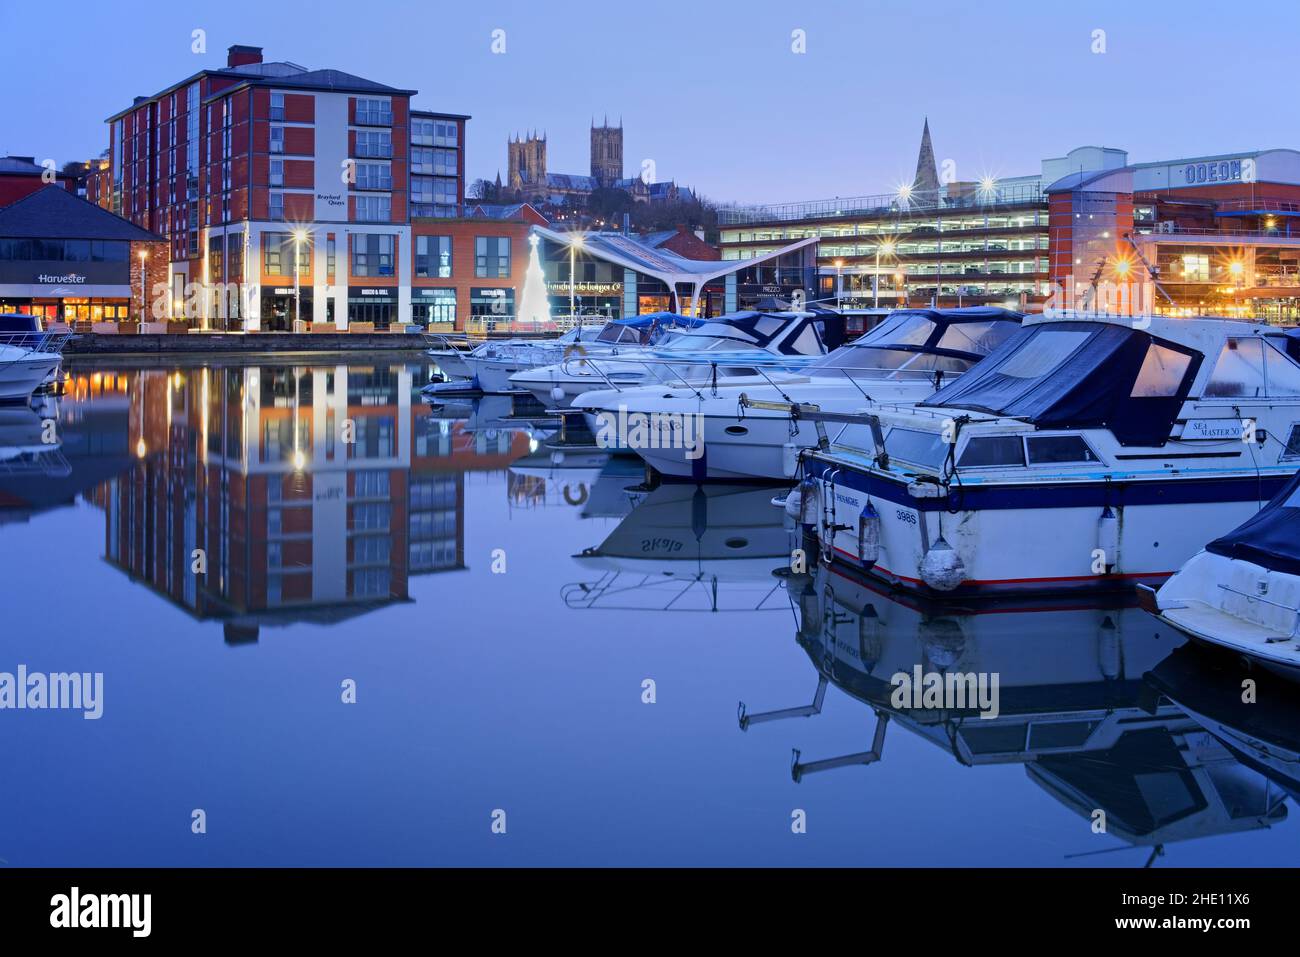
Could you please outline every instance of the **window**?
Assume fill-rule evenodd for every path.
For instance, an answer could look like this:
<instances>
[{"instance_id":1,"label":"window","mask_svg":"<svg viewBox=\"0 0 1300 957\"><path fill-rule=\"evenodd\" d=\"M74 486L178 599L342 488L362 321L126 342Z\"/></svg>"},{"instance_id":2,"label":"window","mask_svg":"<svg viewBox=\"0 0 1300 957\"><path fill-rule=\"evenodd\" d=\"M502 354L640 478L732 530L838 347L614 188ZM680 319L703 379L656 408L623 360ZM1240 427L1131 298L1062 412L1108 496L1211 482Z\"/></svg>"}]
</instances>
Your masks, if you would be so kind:
<instances>
[{"instance_id":1,"label":"window","mask_svg":"<svg viewBox=\"0 0 1300 957\"><path fill-rule=\"evenodd\" d=\"M1264 393L1264 345L1259 339L1229 339L1224 345L1205 390L1205 397L1261 397Z\"/></svg>"},{"instance_id":2,"label":"window","mask_svg":"<svg viewBox=\"0 0 1300 957\"><path fill-rule=\"evenodd\" d=\"M450 236L432 236L422 235L415 238L416 247L415 274L417 278L450 278L452 274L452 252Z\"/></svg>"},{"instance_id":3,"label":"window","mask_svg":"<svg viewBox=\"0 0 1300 957\"><path fill-rule=\"evenodd\" d=\"M478 278L510 278L510 237L476 237L476 256L475 273Z\"/></svg>"},{"instance_id":4,"label":"window","mask_svg":"<svg viewBox=\"0 0 1300 957\"><path fill-rule=\"evenodd\" d=\"M355 222L387 222L391 220L391 197L384 195L366 195L355 197Z\"/></svg>"},{"instance_id":5,"label":"window","mask_svg":"<svg viewBox=\"0 0 1300 957\"><path fill-rule=\"evenodd\" d=\"M1098 461L1097 457L1082 437L1077 435L1062 435L1058 436L1026 437L1029 465L1064 463L1085 463Z\"/></svg>"},{"instance_id":6,"label":"window","mask_svg":"<svg viewBox=\"0 0 1300 957\"><path fill-rule=\"evenodd\" d=\"M1132 398L1171 397L1177 395L1191 361L1191 356L1157 344L1151 343L1131 392Z\"/></svg>"},{"instance_id":7,"label":"window","mask_svg":"<svg viewBox=\"0 0 1300 957\"><path fill-rule=\"evenodd\" d=\"M1040 332L997 368L996 372L1002 375L1016 378L1031 379L1040 377L1050 372L1070 357L1092 333L1081 331L1047 329L1040 326Z\"/></svg>"},{"instance_id":8,"label":"window","mask_svg":"<svg viewBox=\"0 0 1300 957\"><path fill-rule=\"evenodd\" d=\"M1021 436L1004 436L974 437L969 440L958 463L960 467L1024 466L1024 454Z\"/></svg>"},{"instance_id":9,"label":"window","mask_svg":"<svg viewBox=\"0 0 1300 957\"><path fill-rule=\"evenodd\" d=\"M353 542L353 563L357 565L386 565L390 562L391 550L391 541L388 537L366 535L357 537Z\"/></svg>"},{"instance_id":10,"label":"window","mask_svg":"<svg viewBox=\"0 0 1300 957\"><path fill-rule=\"evenodd\" d=\"M284 194L279 192L271 192L269 195L269 218L273 220L284 220Z\"/></svg>"},{"instance_id":11,"label":"window","mask_svg":"<svg viewBox=\"0 0 1300 957\"><path fill-rule=\"evenodd\" d=\"M352 266L352 274L359 277L374 276L394 276L393 264L395 237L390 234L367 234L352 236L353 257Z\"/></svg>"},{"instance_id":12,"label":"window","mask_svg":"<svg viewBox=\"0 0 1300 957\"><path fill-rule=\"evenodd\" d=\"M361 157L388 158L392 157L391 133L387 131L369 130L356 131L356 156Z\"/></svg>"},{"instance_id":13,"label":"window","mask_svg":"<svg viewBox=\"0 0 1300 957\"><path fill-rule=\"evenodd\" d=\"M441 148L432 150L432 168L430 172L440 175L453 176L458 174L457 151L452 149Z\"/></svg>"},{"instance_id":14,"label":"window","mask_svg":"<svg viewBox=\"0 0 1300 957\"><path fill-rule=\"evenodd\" d=\"M434 170L434 150L430 149L414 148L411 152L411 174L432 174Z\"/></svg>"},{"instance_id":15,"label":"window","mask_svg":"<svg viewBox=\"0 0 1300 957\"><path fill-rule=\"evenodd\" d=\"M897 428L892 428L886 440L886 449L890 456L909 462L937 469L943 462L948 450L948 444L943 442L941 433Z\"/></svg>"},{"instance_id":16,"label":"window","mask_svg":"<svg viewBox=\"0 0 1300 957\"><path fill-rule=\"evenodd\" d=\"M391 505L380 503L366 503L352 506L353 521L352 525L353 531L385 531L389 529L391 513Z\"/></svg>"},{"instance_id":17,"label":"window","mask_svg":"<svg viewBox=\"0 0 1300 957\"><path fill-rule=\"evenodd\" d=\"M1293 424L1286 442L1285 448L1279 458L1284 461L1300 458L1300 424Z\"/></svg>"},{"instance_id":18,"label":"window","mask_svg":"<svg viewBox=\"0 0 1300 957\"><path fill-rule=\"evenodd\" d=\"M354 496L358 498L388 498L390 491L390 477L388 471L361 471L355 473Z\"/></svg>"},{"instance_id":19,"label":"window","mask_svg":"<svg viewBox=\"0 0 1300 957\"><path fill-rule=\"evenodd\" d=\"M1293 396L1300 395L1300 368L1276 341L1268 340L1269 349L1265 349L1268 396Z\"/></svg>"},{"instance_id":20,"label":"window","mask_svg":"<svg viewBox=\"0 0 1300 957\"><path fill-rule=\"evenodd\" d=\"M284 140L285 134L285 128L273 126L270 130L270 153L285 153L285 144Z\"/></svg>"},{"instance_id":21,"label":"window","mask_svg":"<svg viewBox=\"0 0 1300 957\"><path fill-rule=\"evenodd\" d=\"M434 121L430 119L411 118L411 141L413 145L432 145L434 138Z\"/></svg>"},{"instance_id":22,"label":"window","mask_svg":"<svg viewBox=\"0 0 1300 957\"><path fill-rule=\"evenodd\" d=\"M354 597L380 597L390 595L390 571L386 568L363 568L353 572L354 587L353 592Z\"/></svg>"},{"instance_id":23,"label":"window","mask_svg":"<svg viewBox=\"0 0 1300 957\"><path fill-rule=\"evenodd\" d=\"M392 190L391 163L363 162L355 165L355 185L357 189L372 190Z\"/></svg>"},{"instance_id":24,"label":"window","mask_svg":"<svg viewBox=\"0 0 1300 957\"><path fill-rule=\"evenodd\" d=\"M272 92L270 95L270 119L273 121L283 121L285 118L284 101L284 92Z\"/></svg>"},{"instance_id":25,"label":"window","mask_svg":"<svg viewBox=\"0 0 1300 957\"><path fill-rule=\"evenodd\" d=\"M270 185L276 187L284 185L284 160L270 160Z\"/></svg>"},{"instance_id":26,"label":"window","mask_svg":"<svg viewBox=\"0 0 1300 957\"><path fill-rule=\"evenodd\" d=\"M378 125L385 126L392 125L393 119L391 107L391 101L387 98L356 98L356 123L360 125Z\"/></svg>"},{"instance_id":27,"label":"window","mask_svg":"<svg viewBox=\"0 0 1300 957\"><path fill-rule=\"evenodd\" d=\"M273 276L293 276L293 249L296 241L291 233L264 233L262 238L264 254L264 273ZM309 240L299 244L299 271L305 272L310 270L311 244Z\"/></svg>"},{"instance_id":28,"label":"window","mask_svg":"<svg viewBox=\"0 0 1300 957\"><path fill-rule=\"evenodd\" d=\"M413 290L412 315L413 322L423 326L444 325L454 326L456 319L456 290L452 288L431 289L423 288Z\"/></svg>"}]
</instances>

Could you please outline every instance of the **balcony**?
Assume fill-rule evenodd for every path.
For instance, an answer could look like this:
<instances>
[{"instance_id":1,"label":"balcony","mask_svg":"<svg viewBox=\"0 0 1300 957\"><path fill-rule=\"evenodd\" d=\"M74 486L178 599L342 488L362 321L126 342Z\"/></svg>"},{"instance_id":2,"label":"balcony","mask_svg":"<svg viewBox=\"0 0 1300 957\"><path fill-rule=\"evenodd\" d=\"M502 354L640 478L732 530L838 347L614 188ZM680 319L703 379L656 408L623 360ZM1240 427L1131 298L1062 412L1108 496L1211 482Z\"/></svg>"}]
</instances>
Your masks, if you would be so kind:
<instances>
[{"instance_id":1,"label":"balcony","mask_svg":"<svg viewBox=\"0 0 1300 957\"><path fill-rule=\"evenodd\" d=\"M380 158L387 159L392 157L392 147L391 142L387 143L365 143L358 141L356 145L354 154L356 158Z\"/></svg>"},{"instance_id":2,"label":"balcony","mask_svg":"<svg viewBox=\"0 0 1300 957\"><path fill-rule=\"evenodd\" d=\"M357 110L355 117L355 125L368 126L393 126L393 115L391 111L377 110Z\"/></svg>"}]
</instances>

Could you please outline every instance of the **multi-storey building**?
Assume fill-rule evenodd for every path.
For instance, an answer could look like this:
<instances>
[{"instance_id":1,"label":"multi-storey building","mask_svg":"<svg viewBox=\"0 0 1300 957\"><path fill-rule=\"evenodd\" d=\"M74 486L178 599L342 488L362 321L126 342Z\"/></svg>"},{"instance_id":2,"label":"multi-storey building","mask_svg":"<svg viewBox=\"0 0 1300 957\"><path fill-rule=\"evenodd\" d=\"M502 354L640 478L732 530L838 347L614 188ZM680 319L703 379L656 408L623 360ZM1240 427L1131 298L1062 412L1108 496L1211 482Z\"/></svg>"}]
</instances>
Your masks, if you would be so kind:
<instances>
[{"instance_id":1,"label":"multi-storey building","mask_svg":"<svg viewBox=\"0 0 1300 957\"><path fill-rule=\"evenodd\" d=\"M289 62L264 62L260 47L231 46L225 68L203 70L110 117L109 207L139 225L167 236L170 242L170 310L205 326L255 330L291 329L295 319L345 328L353 321L383 328L411 320L411 282L415 259L411 230L412 215L453 214L463 205L465 115L412 110L414 90L400 89L337 70L310 70Z\"/></svg>"}]
</instances>

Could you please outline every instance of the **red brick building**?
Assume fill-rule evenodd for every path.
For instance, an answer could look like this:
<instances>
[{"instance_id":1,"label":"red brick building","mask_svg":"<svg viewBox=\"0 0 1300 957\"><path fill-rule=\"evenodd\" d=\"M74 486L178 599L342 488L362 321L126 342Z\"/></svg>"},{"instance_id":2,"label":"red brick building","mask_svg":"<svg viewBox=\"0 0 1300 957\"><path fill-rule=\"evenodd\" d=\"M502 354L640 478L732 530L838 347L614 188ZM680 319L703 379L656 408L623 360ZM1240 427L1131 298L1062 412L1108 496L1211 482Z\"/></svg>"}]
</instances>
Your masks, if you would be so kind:
<instances>
[{"instance_id":1,"label":"red brick building","mask_svg":"<svg viewBox=\"0 0 1300 957\"><path fill-rule=\"evenodd\" d=\"M0 158L0 207L8 205L48 185L58 185L71 191L74 186L73 178L42 164L37 163L35 157L27 156L8 156Z\"/></svg>"}]
</instances>

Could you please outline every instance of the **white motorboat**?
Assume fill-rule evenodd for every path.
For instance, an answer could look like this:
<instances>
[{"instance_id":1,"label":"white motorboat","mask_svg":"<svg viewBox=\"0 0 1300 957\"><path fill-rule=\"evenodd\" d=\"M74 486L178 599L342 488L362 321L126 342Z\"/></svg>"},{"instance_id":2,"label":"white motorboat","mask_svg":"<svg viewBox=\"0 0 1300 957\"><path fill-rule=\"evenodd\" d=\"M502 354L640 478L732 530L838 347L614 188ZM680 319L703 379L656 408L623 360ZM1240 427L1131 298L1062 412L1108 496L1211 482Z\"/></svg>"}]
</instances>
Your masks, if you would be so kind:
<instances>
[{"instance_id":1,"label":"white motorboat","mask_svg":"<svg viewBox=\"0 0 1300 957\"><path fill-rule=\"evenodd\" d=\"M1300 464L1300 366L1295 359L1297 340L1277 327L1220 319L1094 317L1032 320L968 374L912 408L884 409L852 419L828 448L805 456L800 518L816 527L824 554L871 571L904 588L935 592L1123 588L1168 577L1205 544L1253 514L1287 482Z\"/></svg>"},{"instance_id":2,"label":"white motorboat","mask_svg":"<svg viewBox=\"0 0 1300 957\"><path fill-rule=\"evenodd\" d=\"M796 405L828 412L851 412L882 403L914 403L927 397L978 362L1019 328L1022 314L998 308L898 310L862 337L808 364L801 372L727 378L708 389L655 386L607 389L581 394L572 405L584 411L589 426L595 431L601 415L629 414L694 416L703 434L702 450L661 442L633 450L663 475L696 479L749 479L788 480L794 473L801 451L818 445L818 424L798 417Z\"/></svg>"},{"instance_id":3,"label":"white motorboat","mask_svg":"<svg viewBox=\"0 0 1300 957\"><path fill-rule=\"evenodd\" d=\"M485 342L469 352L450 355L448 349L431 350L429 354L448 376L473 380L481 391L488 394L501 394L520 390L520 386L509 382L512 375L563 361L568 356L608 355L623 352L634 352L668 341L672 333L696 325L696 320L670 313L654 313L607 321L599 326L575 326L554 340L516 339Z\"/></svg>"},{"instance_id":4,"label":"white motorboat","mask_svg":"<svg viewBox=\"0 0 1300 957\"><path fill-rule=\"evenodd\" d=\"M621 388L657 383L679 386L710 385L728 377L798 370L825 354L822 331L827 314L804 312L769 313L749 311L734 313L708 320L656 347L645 349L633 356L608 354L603 356L570 355L562 361L510 377L511 387L525 389L551 408L568 408L576 396L598 389Z\"/></svg>"},{"instance_id":5,"label":"white motorboat","mask_svg":"<svg viewBox=\"0 0 1300 957\"><path fill-rule=\"evenodd\" d=\"M71 334L43 331L36 317L17 314L0 315L0 402L26 402L36 389L55 380L60 366L62 350Z\"/></svg>"},{"instance_id":6,"label":"white motorboat","mask_svg":"<svg viewBox=\"0 0 1300 957\"><path fill-rule=\"evenodd\" d=\"M1296 476L1270 503L1242 525L1209 543L1156 591L1145 589L1141 596L1146 608L1196 641L1234 653L1292 681L1300 681L1300 475Z\"/></svg>"}]
</instances>

